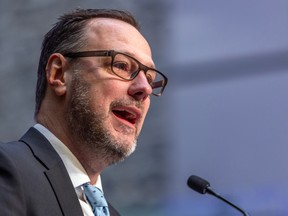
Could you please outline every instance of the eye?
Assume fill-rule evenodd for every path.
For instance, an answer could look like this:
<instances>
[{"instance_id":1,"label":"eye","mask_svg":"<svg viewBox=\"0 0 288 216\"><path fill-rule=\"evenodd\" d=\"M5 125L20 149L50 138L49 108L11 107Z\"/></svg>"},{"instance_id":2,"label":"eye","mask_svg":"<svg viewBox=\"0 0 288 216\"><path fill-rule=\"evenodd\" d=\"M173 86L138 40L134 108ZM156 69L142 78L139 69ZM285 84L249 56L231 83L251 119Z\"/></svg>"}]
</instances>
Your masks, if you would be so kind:
<instances>
[{"instance_id":1,"label":"eye","mask_svg":"<svg viewBox=\"0 0 288 216\"><path fill-rule=\"evenodd\" d=\"M146 76L148 83L152 86L153 81L155 80L152 75L152 74L147 73Z\"/></svg>"},{"instance_id":2,"label":"eye","mask_svg":"<svg viewBox=\"0 0 288 216\"><path fill-rule=\"evenodd\" d=\"M114 62L113 67L115 70L120 70L128 72L130 71L130 67L129 63L125 62Z\"/></svg>"}]
</instances>

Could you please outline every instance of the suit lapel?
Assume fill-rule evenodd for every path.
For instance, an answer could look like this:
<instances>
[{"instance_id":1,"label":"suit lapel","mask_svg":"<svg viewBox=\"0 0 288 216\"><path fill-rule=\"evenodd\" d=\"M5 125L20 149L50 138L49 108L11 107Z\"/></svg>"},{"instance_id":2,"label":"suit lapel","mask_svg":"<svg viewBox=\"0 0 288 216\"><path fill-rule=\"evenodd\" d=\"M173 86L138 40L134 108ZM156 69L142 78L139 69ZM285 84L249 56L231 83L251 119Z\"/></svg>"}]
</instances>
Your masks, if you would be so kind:
<instances>
[{"instance_id":1,"label":"suit lapel","mask_svg":"<svg viewBox=\"0 0 288 216\"><path fill-rule=\"evenodd\" d=\"M67 171L61 159L49 142L39 131L34 128L30 128L28 131L21 139L23 141L27 144L35 156L39 161L47 170L44 172L54 192L64 216L78 216L83 214L78 198Z\"/></svg>"},{"instance_id":2,"label":"suit lapel","mask_svg":"<svg viewBox=\"0 0 288 216\"><path fill-rule=\"evenodd\" d=\"M82 210L80 206L79 201L72 184L68 174L63 164L59 163L60 164L46 171L45 173L56 195L59 204L63 213L63 215L68 216L76 216L83 215Z\"/></svg>"}]
</instances>

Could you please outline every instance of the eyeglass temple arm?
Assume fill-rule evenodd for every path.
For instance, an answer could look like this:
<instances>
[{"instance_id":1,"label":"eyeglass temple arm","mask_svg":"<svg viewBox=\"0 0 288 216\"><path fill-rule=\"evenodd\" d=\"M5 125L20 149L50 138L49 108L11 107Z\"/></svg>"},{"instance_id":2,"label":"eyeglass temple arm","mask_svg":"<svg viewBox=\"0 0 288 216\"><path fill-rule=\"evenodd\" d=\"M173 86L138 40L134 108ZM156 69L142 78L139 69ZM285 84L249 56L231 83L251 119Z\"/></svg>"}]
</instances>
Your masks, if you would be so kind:
<instances>
[{"instance_id":1,"label":"eyeglass temple arm","mask_svg":"<svg viewBox=\"0 0 288 216\"><path fill-rule=\"evenodd\" d=\"M160 80L162 81L153 82L151 86L153 87L151 88L155 88L162 87L164 86L164 80Z\"/></svg>"}]
</instances>

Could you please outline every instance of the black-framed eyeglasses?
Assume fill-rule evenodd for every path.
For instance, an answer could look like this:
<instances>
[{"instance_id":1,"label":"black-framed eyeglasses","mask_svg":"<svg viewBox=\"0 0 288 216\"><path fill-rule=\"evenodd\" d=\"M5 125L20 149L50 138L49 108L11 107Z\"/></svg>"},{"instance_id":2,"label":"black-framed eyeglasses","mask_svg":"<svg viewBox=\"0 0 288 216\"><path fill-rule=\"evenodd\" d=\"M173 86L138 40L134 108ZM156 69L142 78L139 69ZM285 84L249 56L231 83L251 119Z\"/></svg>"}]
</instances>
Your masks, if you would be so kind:
<instances>
[{"instance_id":1,"label":"black-framed eyeglasses","mask_svg":"<svg viewBox=\"0 0 288 216\"><path fill-rule=\"evenodd\" d=\"M88 51L74 52L63 54L63 56L71 58L88 57L92 57L94 56L99 57L103 57L107 56L112 58L111 63L111 71L117 76L125 80L133 80L138 75L140 71L144 72L147 79L152 88L152 94L156 96L161 96L164 90L166 85L167 85L168 79L164 74L157 70L153 68L146 66L141 63L136 59L124 53L119 52L114 50L98 50L96 51Z\"/></svg>"}]
</instances>

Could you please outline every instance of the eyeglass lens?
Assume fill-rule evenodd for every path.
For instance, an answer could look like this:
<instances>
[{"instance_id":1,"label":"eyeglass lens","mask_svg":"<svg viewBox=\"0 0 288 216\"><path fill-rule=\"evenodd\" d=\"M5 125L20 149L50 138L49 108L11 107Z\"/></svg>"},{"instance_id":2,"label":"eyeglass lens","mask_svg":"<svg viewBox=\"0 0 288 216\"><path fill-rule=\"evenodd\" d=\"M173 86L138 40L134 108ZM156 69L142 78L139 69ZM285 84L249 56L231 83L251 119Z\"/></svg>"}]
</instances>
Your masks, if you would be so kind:
<instances>
[{"instance_id":1,"label":"eyeglass lens","mask_svg":"<svg viewBox=\"0 0 288 216\"><path fill-rule=\"evenodd\" d=\"M139 70L140 67L138 62L132 58L123 54L119 53L117 53L114 57L112 64L112 71L118 76L122 78L127 80L131 80L135 78L138 74ZM159 73L155 70L151 69L148 69L145 73L147 79L152 88L152 90L153 94L157 95L161 94L165 81L165 78Z\"/></svg>"}]
</instances>

